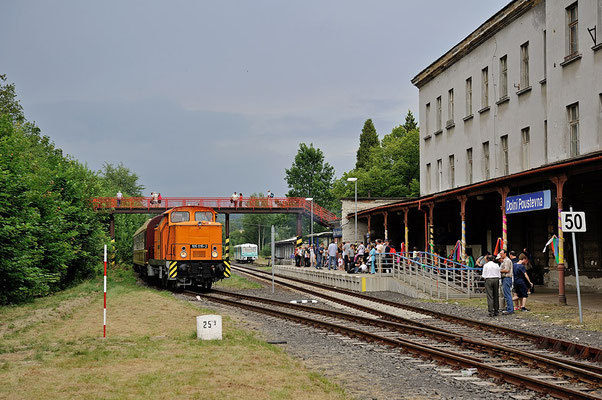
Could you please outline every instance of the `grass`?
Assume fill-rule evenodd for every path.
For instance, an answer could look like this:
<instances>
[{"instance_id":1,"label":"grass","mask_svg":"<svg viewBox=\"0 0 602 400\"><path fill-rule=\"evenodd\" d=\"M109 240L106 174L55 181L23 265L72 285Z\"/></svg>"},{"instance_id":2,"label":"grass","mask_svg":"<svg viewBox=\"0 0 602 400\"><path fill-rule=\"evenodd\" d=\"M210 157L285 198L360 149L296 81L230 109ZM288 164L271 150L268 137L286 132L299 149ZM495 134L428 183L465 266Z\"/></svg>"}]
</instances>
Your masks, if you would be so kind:
<instances>
[{"instance_id":1,"label":"grass","mask_svg":"<svg viewBox=\"0 0 602 400\"><path fill-rule=\"evenodd\" d=\"M232 274L230 278L219 281L214 284L214 288L225 288L241 290L242 289L258 289L262 287L262 285L256 282L251 281L241 276L234 274Z\"/></svg>"},{"instance_id":2,"label":"grass","mask_svg":"<svg viewBox=\"0 0 602 400\"><path fill-rule=\"evenodd\" d=\"M529 298L527 306L531 312L516 312L516 318L527 320L533 318L550 323L564 326L592 331L602 332L602 313L588 309L582 309L584 325L579 324L579 318L578 309L574 306L561 305L540 300L534 300ZM443 301L445 303L455 303L466 306L482 309L485 314L488 306L485 298L473 298L471 299L458 299ZM500 306L504 303L500 302Z\"/></svg>"},{"instance_id":3,"label":"grass","mask_svg":"<svg viewBox=\"0 0 602 400\"><path fill-rule=\"evenodd\" d=\"M87 282L53 296L36 300L29 304L0 308L0 387L0 399L40 398L49 399L98 399L178 398L191 399L348 399L342 389L318 374L309 371L279 348L268 344L253 334L237 328L227 316L223 316L223 341L200 341L196 339L195 316L213 312L176 299L170 292L139 286L130 271L111 271L109 275L107 303L107 339L102 338L103 307L102 278ZM242 280L231 279L228 284L249 285Z\"/></svg>"}]
</instances>

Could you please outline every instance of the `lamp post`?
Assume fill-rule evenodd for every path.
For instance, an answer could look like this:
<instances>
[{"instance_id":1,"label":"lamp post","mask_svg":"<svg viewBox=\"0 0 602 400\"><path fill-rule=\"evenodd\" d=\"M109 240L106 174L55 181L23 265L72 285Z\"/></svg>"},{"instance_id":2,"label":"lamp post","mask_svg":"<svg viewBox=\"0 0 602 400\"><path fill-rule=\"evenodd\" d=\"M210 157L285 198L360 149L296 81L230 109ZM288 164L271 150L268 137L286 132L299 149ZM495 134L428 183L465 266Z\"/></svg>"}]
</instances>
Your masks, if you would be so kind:
<instances>
[{"instance_id":1,"label":"lamp post","mask_svg":"<svg viewBox=\"0 0 602 400\"><path fill-rule=\"evenodd\" d=\"M357 243L357 182L358 178L354 177L346 179L349 182L354 182L355 190L355 222L354 239L354 243Z\"/></svg>"},{"instance_id":2,"label":"lamp post","mask_svg":"<svg viewBox=\"0 0 602 400\"><path fill-rule=\"evenodd\" d=\"M310 220L311 220L310 225L310 229L311 235L310 233L311 241L312 246L313 244L313 204L313 200L315 200L311 197L309 197L305 199L307 200L305 201L310 201L311 203L311 207Z\"/></svg>"}]
</instances>

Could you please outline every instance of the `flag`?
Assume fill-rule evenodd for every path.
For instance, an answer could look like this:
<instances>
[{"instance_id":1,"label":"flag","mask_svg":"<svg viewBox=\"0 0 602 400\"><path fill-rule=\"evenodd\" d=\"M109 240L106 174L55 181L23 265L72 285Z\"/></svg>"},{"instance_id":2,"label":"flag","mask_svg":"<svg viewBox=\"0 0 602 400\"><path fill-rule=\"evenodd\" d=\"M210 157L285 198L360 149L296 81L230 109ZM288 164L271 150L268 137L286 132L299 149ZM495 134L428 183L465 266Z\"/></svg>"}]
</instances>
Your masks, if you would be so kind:
<instances>
[{"instance_id":1,"label":"flag","mask_svg":"<svg viewBox=\"0 0 602 400\"><path fill-rule=\"evenodd\" d=\"M551 248L553 253L555 257L556 262L558 265L560 261L559 258L559 238L555 235L553 235L548 241L545 245L543 251L545 253L547 249L547 247L551 245Z\"/></svg>"},{"instance_id":2,"label":"flag","mask_svg":"<svg viewBox=\"0 0 602 400\"><path fill-rule=\"evenodd\" d=\"M494 256L498 256L497 255L501 250L503 250L503 246L504 244L502 238L498 238L496 244L494 252Z\"/></svg>"}]
</instances>

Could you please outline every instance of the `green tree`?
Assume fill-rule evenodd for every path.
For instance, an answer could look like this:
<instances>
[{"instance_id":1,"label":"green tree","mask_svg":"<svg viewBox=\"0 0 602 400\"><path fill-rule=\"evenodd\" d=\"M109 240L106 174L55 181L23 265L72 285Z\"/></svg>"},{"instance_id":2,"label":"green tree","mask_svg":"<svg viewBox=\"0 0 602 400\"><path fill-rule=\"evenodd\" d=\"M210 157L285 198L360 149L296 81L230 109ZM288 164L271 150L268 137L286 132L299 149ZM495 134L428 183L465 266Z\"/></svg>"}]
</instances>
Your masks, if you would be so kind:
<instances>
[{"instance_id":1,"label":"green tree","mask_svg":"<svg viewBox=\"0 0 602 400\"><path fill-rule=\"evenodd\" d=\"M402 125L406 132L409 132L417 129L418 127L412 112L409 109L405 119L405 123Z\"/></svg>"},{"instance_id":2,"label":"green tree","mask_svg":"<svg viewBox=\"0 0 602 400\"><path fill-rule=\"evenodd\" d=\"M297 153L290 169L285 169L285 179L290 189L287 194L287 197L312 197L316 203L326 208L333 208L334 198L330 190L334 179L334 169L329 163L324 161L324 156L322 151L318 148L314 148L312 143L309 147L304 143L300 143L298 153Z\"/></svg>"},{"instance_id":3,"label":"green tree","mask_svg":"<svg viewBox=\"0 0 602 400\"><path fill-rule=\"evenodd\" d=\"M127 197L140 197L145 187L138 182L139 177L122 163L115 166L109 163L104 163L102 168L98 173L101 179L103 196L114 196L119 190ZM132 251L133 241L133 234L151 215L136 215L118 214L114 215L115 223L115 234L116 262L119 264L130 265L133 255Z\"/></svg>"},{"instance_id":4,"label":"green tree","mask_svg":"<svg viewBox=\"0 0 602 400\"><path fill-rule=\"evenodd\" d=\"M3 82L0 88L0 115L4 115L8 118L10 122L24 122L25 118L24 116L22 107L20 103L17 99L15 88L14 84L6 84L6 75L0 75L0 82Z\"/></svg>"},{"instance_id":5,"label":"green tree","mask_svg":"<svg viewBox=\"0 0 602 400\"><path fill-rule=\"evenodd\" d=\"M64 288L77 280L88 277L97 272L102 253L102 245L107 239L102 222L102 217L90 207L89 199L101 192L101 180L98 175L77 161L63 155L61 150L56 148L47 136L42 136L39 128L26 120L15 93L14 85L2 83L0 89L0 304L23 302ZM2 75L2 82L7 80Z\"/></svg>"},{"instance_id":6,"label":"green tree","mask_svg":"<svg viewBox=\"0 0 602 400\"><path fill-rule=\"evenodd\" d=\"M61 151L55 148L48 138L39 134L39 129L28 122L15 122L12 115L0 114L0 209L0 304L21 302L62 289L75 281L89 276L94 273L105 237L98 216L89 205L89 198L99 193L99 177L80 163L62 155Z\"/></svg>"},{"instance_id":7,"label":"green tree","mask_svg":"<svg viewBox=\"0 0 602 400\"><path fill-rule=\"evenodd\" d=\"M124 196L137 197L141 196L144 189L143 185L138 184L138 176L129 169L125 167L123 163L120 163L116 166L105 162L101 171L99 171L100 175L104 178L104 189L108 192L103 194L106 196L114 196L117 191L121 191Z\"/></svg>"},{"instance_id":8,"label":"green tree","mask_svg":"<svg viewBox=\"0 0 602 400\"><path fill-rule=\"evenodd\" d=\"M357 158L355 169L364 169L368 168L369 164L369 160L372 149L378 147L380 143L376 130L371 119L365 120L364 126L360 135L360 140L359 147L357 151Z\"/></svg>"},{"instance_id":9,"label":"green tree","mask_svg":"<svg viewBox=\"0 0 602 400\"><path fill-rule=\"evenodd\" d=\"M334 182L332 192L335 198L354 197L354 183L346 181L348 177L357 177L358 197L396 197L415 196L419 195L419 129L407 131L403 124L394 128L392 132L384 137L380 146L373 148L369 156L368 169L354 169L343 174L342 178Z\"/></svg>"}]
</instances>

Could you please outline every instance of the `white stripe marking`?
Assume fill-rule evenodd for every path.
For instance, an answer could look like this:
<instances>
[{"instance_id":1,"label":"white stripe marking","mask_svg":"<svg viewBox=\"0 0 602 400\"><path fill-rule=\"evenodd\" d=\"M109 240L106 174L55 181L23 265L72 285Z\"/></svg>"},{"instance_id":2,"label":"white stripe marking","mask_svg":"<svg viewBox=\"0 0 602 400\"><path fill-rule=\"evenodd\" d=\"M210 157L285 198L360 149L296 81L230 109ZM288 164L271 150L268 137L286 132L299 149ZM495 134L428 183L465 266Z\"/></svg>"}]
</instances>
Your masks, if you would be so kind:
<instances>
[{"instance_id":1,"label":"white stripe marking","mask_svg":"<svg viewBox=\"0 0 602 400\"><path fill-rule=\"evenodd\" d=\"M319 302L316 300L293 300L289 302L295 304L305 304L310 303L314 304Z\"/></svg>"},{"instance_id":2,"label":"white stripe marking","mask_svg":"<svg viewBox=\"0 0 602 400\"><path fill-rule=\"evenodd\" d=\"M107 289L107 278L105 274L104 279L104 293L106 293Z\"/></svg>"}]
</instances>

